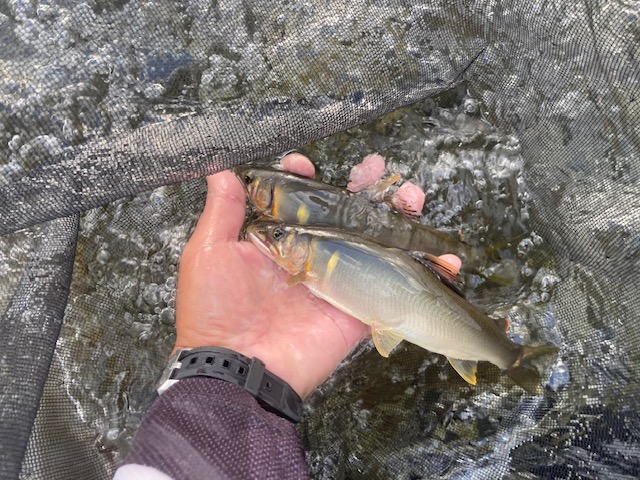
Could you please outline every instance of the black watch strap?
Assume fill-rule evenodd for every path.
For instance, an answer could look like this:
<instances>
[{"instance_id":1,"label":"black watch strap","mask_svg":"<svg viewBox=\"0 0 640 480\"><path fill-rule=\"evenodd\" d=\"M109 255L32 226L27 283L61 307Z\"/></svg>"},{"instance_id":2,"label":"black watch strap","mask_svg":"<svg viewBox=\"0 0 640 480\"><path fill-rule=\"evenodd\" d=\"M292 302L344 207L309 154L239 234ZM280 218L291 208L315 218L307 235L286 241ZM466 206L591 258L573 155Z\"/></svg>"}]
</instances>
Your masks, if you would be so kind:
<instances>
[{"instance_id":1,"label":"black watch strap","mask_svg":"<svg viewBox=\"0 0 640 480\"><path fill-rule=\"evenodd\" d=\"M167 388L180 379L195 377L206 377L224 380L242 387L250 393L260 402L262 406L275 413L294 422L299 422L302 411L302 401L298 394L282 379L265 369L264 363L255 357L251 359L234 351L221 347L197 347L199 348L178 350L171 359L171 363L160 380L157 393L163 393Z\"/></svg>"}]
</instances>

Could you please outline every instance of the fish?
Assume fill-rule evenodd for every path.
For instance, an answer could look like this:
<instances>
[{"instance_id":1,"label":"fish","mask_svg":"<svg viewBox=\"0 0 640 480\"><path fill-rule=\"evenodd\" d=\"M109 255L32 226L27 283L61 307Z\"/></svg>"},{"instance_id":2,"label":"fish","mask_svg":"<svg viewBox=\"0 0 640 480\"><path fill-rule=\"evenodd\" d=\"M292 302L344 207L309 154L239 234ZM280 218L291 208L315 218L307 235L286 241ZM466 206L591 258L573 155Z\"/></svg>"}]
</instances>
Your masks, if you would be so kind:
<instances>
[{"instance_id":1,"label":"fish","mask_svg":"<svg viewBox=\"0 0 640 480\"><path fill-rule=\"evenodd\" d=\"M262 252L291 274L290 284L302 283L315 295L371 327L371 333L374 344L380 354L387 357L398 344L405 340L432 352L446 356L449 362L466 382L475 385L477 381L477 366L479 361L488 361L507 373L514 381L528 392L536 394L541 393L541 376L537 365L542 359L556 354L558 350L554 345L530 346L514 343L495 321L445 285L423 266L421 252L412 252L385 246L357 233L326 227L308 227L269 221L255 221L247 227L247 237Z\"/></svg>"},{"instance_id":2,"label":"fish","mask_svg":"<svg viewBox=\"0 0 640 480\"><path fill-rule=\"evenodd\" d=\"M458 238L436 229L408 219L401 214L379 203L372 202L366 192L352 193L345 189L270 167L247 164L231 169L243 185L251 203L260 215L275 220L303 225L316 225L331 226L360 232L385 245L402 249L426 252L433 255L454 254L461 258L464 270L477 270L486 260L486 254L484 250L462 242Z\"/></svg>"}]
</instances>

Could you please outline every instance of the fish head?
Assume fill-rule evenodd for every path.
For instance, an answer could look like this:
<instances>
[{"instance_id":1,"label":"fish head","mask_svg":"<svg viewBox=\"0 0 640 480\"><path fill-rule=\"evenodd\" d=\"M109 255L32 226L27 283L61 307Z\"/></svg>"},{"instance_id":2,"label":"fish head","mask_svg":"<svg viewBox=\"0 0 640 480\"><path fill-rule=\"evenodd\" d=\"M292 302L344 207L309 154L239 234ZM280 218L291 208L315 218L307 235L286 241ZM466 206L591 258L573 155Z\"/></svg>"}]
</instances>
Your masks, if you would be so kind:
<instances>
[{"instance_id":1,"label":"fish head","mask_svg":"<svg viewBox=\"0 0 640 480\"><path fill-rule=\"evenodd\" d=\"M292 275L296 275L305 271L306 266L310 256L311 242L311 238L307 235L299 233L294 226L273 222L258 221L249 225L247 229L247 236L254 245L264 254L270 258Z\"/></svg>"},{"instance_id":2,"label":"fish head","mask_svg":"<svg viewBox=\"0 0 640 480\"><path fill-rule=\"evenodd\" d=\"M264 215L270 214L272 208L272 204L274 196L273 192L278 180L278 174L283 174L280 171L273 169L251 165L240 165L231 170L241 182L251 203L258 212Z\"/></svg>"}]
</instances>

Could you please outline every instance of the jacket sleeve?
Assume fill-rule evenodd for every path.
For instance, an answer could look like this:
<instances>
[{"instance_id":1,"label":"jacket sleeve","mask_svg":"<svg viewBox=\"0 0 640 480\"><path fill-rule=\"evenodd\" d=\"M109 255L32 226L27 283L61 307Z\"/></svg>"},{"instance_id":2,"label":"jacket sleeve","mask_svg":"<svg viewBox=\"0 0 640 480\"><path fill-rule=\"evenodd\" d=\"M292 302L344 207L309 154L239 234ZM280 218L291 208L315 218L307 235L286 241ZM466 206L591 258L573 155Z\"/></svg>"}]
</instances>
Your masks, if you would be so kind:
<instances>
[{"instance_id":1,"label":"jacket sleeve","mask_svg":"<svg viewBox=\"0 0 640 480\"><path fill-rule=\"evenodd\" d=\"M308 479L308 470L301 441L292 423L263 409L253 397L241 387L219 380L204 378L190 378L182 380L171 387L155 401L135 435L132 445L123 465L117 470L114 480L142 479L172 479L176 480L213 478L218 479Z\"/></svg>"}]
</instances>

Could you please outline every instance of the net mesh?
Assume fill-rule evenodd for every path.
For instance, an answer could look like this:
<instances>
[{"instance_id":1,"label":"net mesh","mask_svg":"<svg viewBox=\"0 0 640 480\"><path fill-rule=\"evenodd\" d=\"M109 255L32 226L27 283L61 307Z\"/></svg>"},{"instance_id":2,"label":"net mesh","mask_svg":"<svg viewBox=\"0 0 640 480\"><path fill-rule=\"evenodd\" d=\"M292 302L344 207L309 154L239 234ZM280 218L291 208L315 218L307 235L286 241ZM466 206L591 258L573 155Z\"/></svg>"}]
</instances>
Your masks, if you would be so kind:
<instances>
[{"instance_id":1,"label":"net mesh","mask_svg":"<svg viewBox=\"0 0 640 480\"><path fill-rule=\"evenodd\" d=\"M489 274L505 285L467 278L468 298L488 311L512 318L511 334L526 342L550 339L561 348L543 397L527 397L491 367L481 368L478 388L468 387L450 371L442 358L408 345L385 361L365 343L310 400L301 427L313 478L636 478L640 473L640 426L637 415L640 325L637 288L640 266L639 9L635 2L575 1L340 2L300 1L126 1L8 0L0 2L0 236L0 478L110 478L148 404L149 393L173 343L176 271L180 253L202 208L205 192L203 175L298 147L315 161L323 180L341 185L351 165L373 150L385 155L388 167L426 188L428 210L421 220L443 229L459 230L501 251Z\"/></svg>"}]
</instances>

